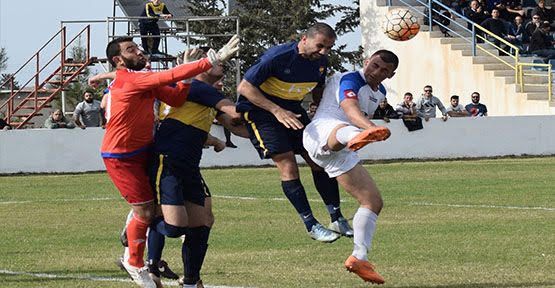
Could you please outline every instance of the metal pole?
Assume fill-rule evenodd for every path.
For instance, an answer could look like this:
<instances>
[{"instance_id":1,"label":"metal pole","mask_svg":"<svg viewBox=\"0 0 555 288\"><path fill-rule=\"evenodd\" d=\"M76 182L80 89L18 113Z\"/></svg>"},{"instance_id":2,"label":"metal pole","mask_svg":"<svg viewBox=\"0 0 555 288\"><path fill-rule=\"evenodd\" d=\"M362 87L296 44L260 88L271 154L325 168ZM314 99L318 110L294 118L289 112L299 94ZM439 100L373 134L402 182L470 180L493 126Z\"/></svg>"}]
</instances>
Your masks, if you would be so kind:
<instances>
[{"instance_id":1,"label":"metal pole","mask_svg":"<svg viewBox=\"0 0 555 288\"><path fill-rule=\"evenodd\" d=\"M429 29L430 33L432 30L433 23L432 14L432 9L433 5L432 4L433 0L429 0L428 3L428 13Z\"/></svg>"},{"instance_id":2,"label":"metal pole","mask_svg":"<svg viewBox=\"0 0 555 288\"><path fill-rule=\"evenodd\" d=\"M237 88L239 86L241 74L240 71L241 64L240 66L240 58L238 57L237 58L235 62L236 76L236 88ZM240 22L239 18L237 18L236 23L236 33L239 37L240 35ZM237 101L239 97L239 92L236 90L236 101ZM237 52L237 57L238 55L239 56L239 52Z\"/></svg>"},{"instance_id":3,"label":"metal pole","mask_svg":"<svg viewBox=\"0 0 555 288\"><path fill-rule=\"evenodd\" d=\"M477 46L476 35L475 26L476 25L472 24L472 56L476 56L477 52L477 51L476 44Z\"/></svg>"}]
</instances>

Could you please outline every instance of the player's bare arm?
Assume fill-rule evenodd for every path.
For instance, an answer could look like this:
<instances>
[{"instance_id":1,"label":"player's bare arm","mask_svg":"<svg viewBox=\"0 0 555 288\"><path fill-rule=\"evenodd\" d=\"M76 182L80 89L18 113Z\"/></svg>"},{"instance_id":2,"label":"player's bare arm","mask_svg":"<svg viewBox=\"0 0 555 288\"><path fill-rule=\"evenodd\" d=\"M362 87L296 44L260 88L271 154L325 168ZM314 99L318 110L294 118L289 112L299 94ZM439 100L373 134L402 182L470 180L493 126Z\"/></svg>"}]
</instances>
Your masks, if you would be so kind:
<instances>
[{"instance_id":1,"label":"player's bare arm","mask_svg":"<svg viewBox=\"0 0 555 288\"><path fill-rule=\"evenodd\" d=\"M363 113L360 108L358 100L352 99L346 99L341 102L340 106L345 112L351 123L355 126L362 129L367 129L376 125L367 118Z\"/></svg>"},{"instance_id":2,"label":"player's bare arm","mask_svg":"<svg viewBox=\"0 0 555 288\"><path fill-rule=\"evenodd\" d=\"M249 134L244 124L238 125L233 121L232 117L227 114L221 114L216 117L219 123L220 123L227 129L232 133L237 136L244 138L249 138Z\"/></svg>"},{"instance_id":3,"label":"player's bare arm","mask_svg":"<svg viewBox=\"0 0 555 288\"><path fill-rule=\"evenodd\" d=\"M296 114L288 110L286 110L269 100L263 95L259 89L247 81L246 80L242 80L238 87L238 92L245 97L252 103L257 106L273 114L281 124L282 123L285 127L296 130L301 129L305 126L296 118L302 117L300 114Z\"/></svg>"}]
</instances>

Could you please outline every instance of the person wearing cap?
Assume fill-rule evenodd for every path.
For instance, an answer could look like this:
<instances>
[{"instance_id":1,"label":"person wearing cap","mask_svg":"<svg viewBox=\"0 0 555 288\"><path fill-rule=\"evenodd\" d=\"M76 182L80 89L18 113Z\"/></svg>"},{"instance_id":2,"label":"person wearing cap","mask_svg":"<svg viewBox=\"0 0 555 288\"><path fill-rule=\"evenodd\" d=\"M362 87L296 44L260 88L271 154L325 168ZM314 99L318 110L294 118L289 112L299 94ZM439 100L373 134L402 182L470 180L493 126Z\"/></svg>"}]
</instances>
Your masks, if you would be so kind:
<instances>
[{"instance_id":1,"label":"person wearing cap","mask_svg":"<svg viewBox=\"0 0 555 288\"><path fill-rule=\"evenodd\" d=\"M450 105L448 105L447 109L446 107L447 113L450 117L465 117L469 116L469 114L461 104L459 104L459 96L457 95L452 95L450 98Z\"/></svg>"}]
</instances>

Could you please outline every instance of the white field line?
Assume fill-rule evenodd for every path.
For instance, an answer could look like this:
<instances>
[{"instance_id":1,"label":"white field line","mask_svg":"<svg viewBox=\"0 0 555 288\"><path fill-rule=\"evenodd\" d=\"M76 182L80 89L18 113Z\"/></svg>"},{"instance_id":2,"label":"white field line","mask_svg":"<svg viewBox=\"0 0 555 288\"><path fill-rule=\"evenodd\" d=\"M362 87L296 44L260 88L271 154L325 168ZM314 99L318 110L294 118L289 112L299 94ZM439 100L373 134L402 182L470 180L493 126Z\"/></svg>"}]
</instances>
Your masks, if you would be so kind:
<instances>
[{"instance_id":1,"label":"white field line","mask_svg":"<svg viewBox=\"0 0 555 288\"><path fill-rule=\"evenodd\" d=\"M409 202L405 205L414 206L441 206L455 208L475 208L498 209L521 210L532 210L555 211L555 208L536 206L509 206L497 205L475 204L457 204L441 203L419 202ZM102 198L90 198L68 199L31 200L19 201L0 201L0 205L21 204L47 202L77 202L82 201L86 202L91 201L109 201L122 199L119 197L106 197ZM269 201L288 201L285 197L264 198L241 196L219 195L214 195L211 197L215 198L239 200L254 201L264 200ZM308 200L312 202L318 202L322 200L314 198ZM341 200L341 202L346 202L345 200Z\"/></svg>"},{"instance_id":2,"label":"white field line","mask_svg":"<svg viewBox=\"0 0 555 288\"><path fill-rule=\"evenodd\" d=\"M3 270L0 269L0 274L11 275L20 275L46 279L65 279L82 280L102 282L114 282L133 283L131 279L127 278L122 278L104 277L88 275L62 275L41 273L19 272L15 271ZM162 281L163 285L166 286L178 287L180 286L177 281ZM243 288L245 287L222 286L213 286L205 285L205 287L210 288Z\"/></svg>"},{"instance_id":3,"label":"white field line","mask_svg":"<svg viewBox=\"0 0 555 288\"><path fill-rule=\"evenodd\" d=\"M408 204L411 206L439 206L455 208L480 208L497 209L501 209L524 210L536 210L551 211L555 211L555 208L531 206L510 206L492 205L488 205L482 204L478 205L466 204L443 204L439 203L419 202L412 202Z\"/></svg>"}]
</instances>

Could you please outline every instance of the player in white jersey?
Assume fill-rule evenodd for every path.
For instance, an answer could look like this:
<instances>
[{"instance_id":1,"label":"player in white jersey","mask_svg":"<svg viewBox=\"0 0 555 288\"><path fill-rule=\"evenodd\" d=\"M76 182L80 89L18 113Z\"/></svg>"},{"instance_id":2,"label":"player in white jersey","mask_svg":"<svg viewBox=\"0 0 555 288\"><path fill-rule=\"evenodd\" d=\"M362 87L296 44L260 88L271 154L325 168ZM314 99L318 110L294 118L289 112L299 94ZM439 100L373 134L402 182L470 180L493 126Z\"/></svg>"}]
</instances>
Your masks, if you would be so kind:
<instances>
[{"instance_id":1,"label":"player in white jersey","mask_svg":"<svg viewBox=\"0 0 555 288\"><path fill-rule=\"evenodd\" d=\"M355 151L370 143L387 139L390 135L389 129L377 126L369 120L368 115L373 115L381 100L385 98L386 91L381 82L387 78L393 77L399 61L395 54L386 50L380 50L364 60L363 70L345 73L335 76L328 80L320 105L312 121L305 129L303 136L303 144L309 155L314 162L325 169L330 177L335 177L341 186L359 202L360 206L353 219L354 237L354 247L352 255L345 260L345 267L350 271L355 273L366 281L379 284L384 283L383 277L376 272L373 265L368 262L367 254L370 249L378 215L382 209L383 203L377 186L365 168L359 164L360 160Z\"/></svg>"}]
</instances>

